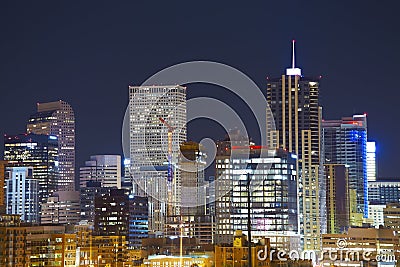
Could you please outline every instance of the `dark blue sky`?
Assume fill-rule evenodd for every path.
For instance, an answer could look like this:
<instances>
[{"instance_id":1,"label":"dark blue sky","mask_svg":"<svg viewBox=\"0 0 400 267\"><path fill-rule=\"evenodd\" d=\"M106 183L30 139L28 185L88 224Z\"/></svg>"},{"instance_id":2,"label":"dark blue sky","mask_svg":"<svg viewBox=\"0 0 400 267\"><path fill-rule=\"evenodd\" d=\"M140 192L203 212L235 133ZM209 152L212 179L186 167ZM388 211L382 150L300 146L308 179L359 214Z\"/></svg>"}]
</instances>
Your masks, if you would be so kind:
<instances>
[{"instance_id":1,"label":"dark blue sky","mask_svg":"<svg viewBox=\"0 0 400 267\"><path fill-rule=\"evenodd\" d=\"M191 60L210 60L225 63L239 69L251 77L264 90L266 77L279 76L290 63L290 42L294 37L297 41L297 65L302 68L305 76L323 76L321 84L321 98L325 119L333 119L351 115L355 112L368 113L369 137L378 142L379 176L397 176L398 153L400 146L397 138L399 131L397 104L400 96L397 80L400 60L399 45L400 41L398 13L400 5L395 1L264 1L239 4L232 1L159 1L61 1L0 1L0 113L0 133L23 133L28 116L35 111L36 103L61 99L70 103L75 110L77 122L77 166L81 165L90 155L100 153L121 153L121 128L123 116L128 100L128 85L141 83L151 75L167 66ZM218 91L210 87L189 86L189 97L212 94ZM194 123L189 129L196 140L197 130Z\"/></svg>"}]
</instances>

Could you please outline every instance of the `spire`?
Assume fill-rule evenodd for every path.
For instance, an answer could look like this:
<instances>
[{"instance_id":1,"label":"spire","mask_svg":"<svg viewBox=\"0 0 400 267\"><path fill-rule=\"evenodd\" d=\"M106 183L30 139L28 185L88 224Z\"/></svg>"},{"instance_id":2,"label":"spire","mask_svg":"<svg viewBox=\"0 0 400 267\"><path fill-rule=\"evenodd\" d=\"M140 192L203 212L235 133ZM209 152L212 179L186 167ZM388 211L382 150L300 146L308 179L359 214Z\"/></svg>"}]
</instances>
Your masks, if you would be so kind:
<instances>
[{"instance_id":1,"label":"spire","mask_svg":"<svg viewBox=\"0 0 400 267\"><path fill-rule=\"evenodd\" d=\"M296 68L295 67L295 41L293 38L292 43L292 69Z\"/></svg>"},{"instance_id":2,"label":"spire","mask_svg":"<svg viewBox=\"0 0 400 267\"><path fill-rule=\"evenodd\" d=\"M295 40L292 40L292 67L286 69L286 75L290 75L297 76L295 75L301 76L301 69L295 67Z\"/></svg>"}]
</instances>

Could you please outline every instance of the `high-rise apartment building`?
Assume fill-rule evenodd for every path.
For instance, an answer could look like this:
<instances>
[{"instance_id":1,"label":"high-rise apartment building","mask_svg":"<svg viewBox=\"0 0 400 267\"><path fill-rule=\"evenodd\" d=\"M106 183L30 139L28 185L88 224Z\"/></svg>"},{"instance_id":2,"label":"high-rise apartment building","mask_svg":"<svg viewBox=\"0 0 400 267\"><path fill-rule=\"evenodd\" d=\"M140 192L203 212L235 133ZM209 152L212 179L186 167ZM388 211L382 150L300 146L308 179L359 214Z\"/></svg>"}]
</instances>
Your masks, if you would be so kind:
<instances>
[{"instance_id":1,"label":"high-rise apartment building","mask_svg":"<svg viewBox=\"0 0 400 267\"><path fill-rule=\"evenodd\" d=\"M368 196L367 173L367 119L365 114L363 115L353 115L353 117L345 117L340 120L324 120L322 124L323 130L325 163L330 164L343 164L348 165L349 171L349 189L353 189L356 190L357 208L357 212L362 214L366 218L368 215Z\"/></svg>"},{"instance_id":2,"label":"high-rise apartment building","mask_svg":"<svg viewBox=\"0 0 400 267\"><path fill-rule=\"evenodd\" d=\"M325 217L325 212L322 205L325 201L321 159L321 115L322 111L319 101L319 78L311 78L303 77L301 73L301 69L295 67L294 42L293 40L293 58L292 67L286 70L286 75L273 79L268 79L267 84L267 101L273 117L272 119L267 111L267 142L269 148L282 148L298 156L298 160L296 169L298 174L299 187L300 223L301 234L304 234L304 249L309 249L318 250L320 247L320 233L325 231L326 226ZM271 125L275 121L275 130Z\"/></svg>"},{"instance_id":3,"label":"high-rise apartment building","mask_svg":"<svg viewBox=\"0 0 400 267\"><path fill-rule=\"evenodd\" d=\"M175 167L178 159L180 144L186 141L186 88L178 85L170 86L129 86L130 153L130 158L131 162L130 173L132 181L136 188L135 193L144 196L148 196L149 202L149 214L151 214L149 221L149 230L153 232L163 232L165 229L168 201L168 188L167 183L168 171L170 164ZM169 203L174 207L172 215L179 214L179 206L175 204L180 202L180 170L174 167L172 171L171 187L173 199ZM168 154L169 140L168 135L169 131L171 136L171 158Z\"/></svg>"},{"instance_id":4,"label":"high-rise apartment building","mask_svg":"<svg viewBox=\"0 0 400 267\"><path fill-rule=\"evenodd\" d=\"M58 168L58 144L56 136L48 135L24 134L17 135L4 135L4 159L8 161L8 166L13 167L33 167L33 178L38 180L39 186L38 191L40 205L41 204L46 202L48 197L52 195L52 193L56 191L57 186Z\"/></svg>"},{"instance_id":5,"label":"high-rise apartment building","mask_svg":"<svg viewBox=\"0 0 400 267\"><path fill-rule=\"evenodd\" d=\"M38 196L39 188L38 180L33 178L33 167L8 167L7 170L7 178L5 183L6 201L6 214L16 214L21 215L21 221L26 222L36 223L40 222L39 213L39 205Z\"/></svg>"},{"instance_id":6,"label":"high-rise apartment building","mask_svg":"<svg viewBox=\"0 0 400 267\"><path fill-rule=\"evenodd\" d=\"M71 106L63 100L53 102L41 103L37 103L37 112L31 115L27 124L27 132L30 133L50 135L56 136L58 139L59 161L59 174L57 178L57 190L61 191L64 190L75 190L75 121L74 112Z\"/></svg>"},{"instance_id":7,"label":"high-rise apartment building","mask_svg":"<svg viewBox=\"0 0 400 267\"><path fill-rule=\"evenodd\" d=\"M370 204L376 204L385 205L389 203L400 203L400 183L399 179L380 179L380 180L368 182L368 198Z\"/></svg>"},{"instance_id":8,"label":"high-rise apartment building","mask_svg":"<svg viewBox=\"0 0 400 267\"><path fill-rule=\"evenodd\" d=\"M217 142L216 173L216 184L215 235L214 240L216 244L229 243L236 230L248 231L248 195L250 189L251 229L252 241L264 238L269 238L272 246L277 249L299 249L300 241L298 222L298 210L296 156L281 149L269 151L269 157L260 157L260 146L230 146L229 141ZM248 187L248 174L254 186ZM249 160L245 155L250 151ZM235 153L235 157L231 158L232 153ZM239 157L242 153L243 158Z\"/></svg>"},{"instance_id":9,"label":"high-rise apartment building","mask_svg":"<svg viewBox=\"0 0 400 267\"><path fill-rule=\"evenodd\" d=\"M90 160L85 162L85 166L80 167L80 188L85 187L88 181L95 181L100 182L102 187L114 187L121 188L121 171L122 167L121 162L121 155L95 155L90 157Z\"/></svg>"},{"instance_id":10,"label":"high-rise apartment building","mask_svg":"<svg viewBox=\"0 0 400 267\"><path fill-rule=\"evenodd\" d=\"M327 233L333 234L336 233L341 233L345 231L349 228L350 222L350 195L348 181L348 169L345 165L337 164L324 164L324 170L326 189L326 200L327 222Z\"/></svg>"}]
</instances>

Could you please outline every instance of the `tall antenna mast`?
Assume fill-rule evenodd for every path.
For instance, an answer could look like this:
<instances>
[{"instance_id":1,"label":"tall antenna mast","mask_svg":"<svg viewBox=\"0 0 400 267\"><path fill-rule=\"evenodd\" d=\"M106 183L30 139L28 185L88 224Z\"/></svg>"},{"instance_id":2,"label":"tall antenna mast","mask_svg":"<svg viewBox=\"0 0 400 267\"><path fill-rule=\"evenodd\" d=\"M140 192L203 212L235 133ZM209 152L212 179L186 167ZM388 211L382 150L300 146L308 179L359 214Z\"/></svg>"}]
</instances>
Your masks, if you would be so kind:
<instances>
[{"instance_id":1,"label":"tall antenna mast","mask_svg":"<svg viewBox=\"0 0 400 267\"><path fill-rule=\"evenodd\" d=\"M295 67L295 41L293 38L292 43L292 69L296 68Z\"/></svg>"},{"instance_id":2,"label":"tall antenna mast","mask_svg":"<svg viewBox=\"0 0 400 267\"><path fill-rule=\"evenodd\" d=\"M291 68L287 68L286 71L286 75L291 76L301 76L301 70L300 68L296 68L295 63L295 42L296 42L293 38L292 43L292 64Z\"/></svg>"}]
</instances>

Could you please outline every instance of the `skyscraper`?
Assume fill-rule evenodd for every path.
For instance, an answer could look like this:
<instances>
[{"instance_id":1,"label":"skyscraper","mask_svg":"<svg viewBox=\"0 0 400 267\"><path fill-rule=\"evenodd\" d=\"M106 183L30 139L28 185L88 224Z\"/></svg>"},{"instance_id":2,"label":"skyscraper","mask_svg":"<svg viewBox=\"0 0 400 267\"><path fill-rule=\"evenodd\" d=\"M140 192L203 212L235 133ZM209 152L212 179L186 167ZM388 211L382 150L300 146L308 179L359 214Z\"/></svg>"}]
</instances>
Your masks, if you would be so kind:
<instances>
[{"instance_id":1,"label":"skyscraper","mask_svg":"<svg viewBox=\"0 0 400 267\"><path fill-rule=\"evenodd\" d=\"M39 213L39 209L38 194L39 190L38 185L38 180L33 178L32 174L34 169L31 167L8 167L7 170L7 177L5 186L6 192L6 214L16 214L21 215L21 220L25 222L37 223L40 222Z\"/></svg>"},{"instance_id":2,"label":"skyscraper","mask_svg":"<svg viewBox=\"0 0 400 267\"><path fill-rule=\"evenodd\" d=\"M298 171L300 216L300 228L304 237L304 249L311 249L318 250L320 247L320 233L325 231L326 225L325 216L325 212L322 205L325 201L321 159L321 128L320 126L322 109L319 102L319 78L307 78L302 76L301 69L295 67L294 40L293 43L292 67L286 70L286 75L282 75L280 78L268 79L267 84L267 102L274 118L267 117L268 146L271 148L281 148L297 155L298 159L296 170ZM274 120L276 130L271 129L270 125Z\"/></svg>"},{"instance_id":3,"label":"skyscraper","mask_svg":"<svg viewBox=\"0 0 400 267\"><path fill-rule=\"evenodd\" d=\"M95 155L90 157L90 160L85 162L85 166L80 167L80 188L85 187L88 181L96 181L100 182L102 187L114 187L121 188L121 168L122 170L121 161L121 155Z\"/></svg>"},{"instance_id":4,"label":"skyscraper","mask_svg":"<svg viewBox=\"0 0 400 267\"><path fill-rule=\"evenodd\" d=\"M33 178L38 180L39 185L38 190L40 204L46 203L48 197L52 195L52 193L56 191L57 186L56 179L58 176L58 144L56 136L29 134L21 134L17 135L4 135L4 159L8 161L8 166L13 167L33 167Z\"/></svg>"},{"instance_id":5,"label":"skyscraper","mask_svg":"<svg viewBox=\"0 0 400 267\"><path fill-rule=\"evenodd\" d=\"M61 100L55 102L41 103L37 103L37 112L31 115L27 124L27 132L30 133L50 135L56 136L58 139L59 161L59 173L57 179L57 190L61 191L64 190L75 190L75 121L74 112L71 106L67 103Z\"/></svg>"},{"instance_id":6,"label":"skyscraper","mask_svg":"<svg viewBox=\"0 0 400 267\"><path fill-rule=\"evenodd\" d=\"M349 189L356 189L357 212L363 214L364 218L368 217L368 196L367 173L367 125L366 114L362 115L354 115L351 117L345 117L340 120L324 120L322 124L323 130L325 163L330 164L343 164L348 165L349 171Z\"/></svg>"},{"instance_id":7,"label":"skyscraper","mask_svg":"<svg viewBox=\"0 0 400 267\"><path fill-rule=\"evenodd\" d=\"M256 185L250 188L251 228L252 239L270 238L271 246L277 249L287 249L285 250L299 249L300 239L298 232L297 176L296 171L296 155L280 149L276 151L269 151L269 156L265 158L260 157L260 147L255 145L245 146L230 146L229 141L217 143L216 172L217 176L216 183L216 207L215 211L216 227L214 240L216 244L229 243L236 230L248 231L248 208L247 197L249 192L247 175L251 176L251 181L257 181ZM240 154L246 155L246 151L250 151L249 159L240 158ZM232 150L236 150L234 159L231 158Z\"/></svg>"},{"instance_id":8,"label":"skyscraper","mask_svg":"<svg viewBox=\"0 0 400 267\"><path fill-rule=\"evenodd\" d=\"M181 185L182 189L181 206L181 214L188 215L205 215L205 203L206 199L204 169L206 165L205 158L205 154L201 150L201 145L194 142L186 142L182 144L180 149L182 153L179 159L179 165L181 169Z\"/></svg>"},{"instance_id":9,"label":"skyscraper","mask_svg":"<svg viewBox=\"0 0 400 267\"><path fill-rule=\"evenodd\" d=\"M168 133L170 129L159 119L161 118L173 129L171 143L172 153L171 161L172 166L176 166L179 153L180 144L186 141L186 88L178 85L170 86L129 86L130 152L131 168L130 173L133 183L136 187L136 194L143 196L148 196L149 202L149 214L151 214L149 221L149 230L153 232L161 232L165 230L168 195L167 189L168 163ZM174 203L180 203L180 194L179 190L180 180L180 171L174 167L173 171L172 188L174 214L179 214L179 208Z\"/></svg>"},{"instance_id":10,"label":"skyscraper","mask_svg":"<svg viewBox=\"0 0 400 267\"><path fill-rule=\"evenodd\" d=\"M348 180L348 169L345 165L337 164L324 164L324 169L326 189L327 191L326 195L327 217L327 234L341 233L348 229L350 224L350 196Z\"/></svg>"}]
</instances>

